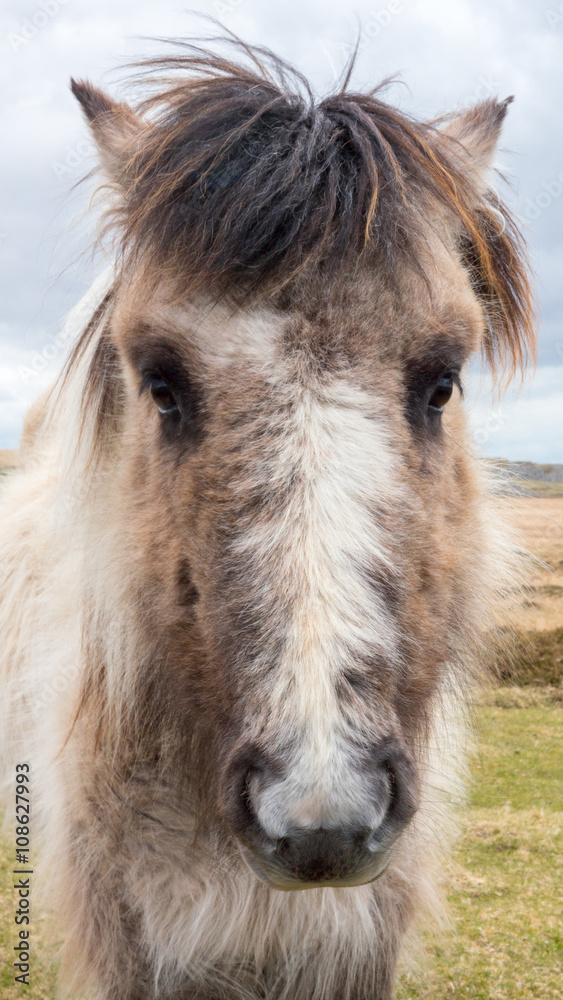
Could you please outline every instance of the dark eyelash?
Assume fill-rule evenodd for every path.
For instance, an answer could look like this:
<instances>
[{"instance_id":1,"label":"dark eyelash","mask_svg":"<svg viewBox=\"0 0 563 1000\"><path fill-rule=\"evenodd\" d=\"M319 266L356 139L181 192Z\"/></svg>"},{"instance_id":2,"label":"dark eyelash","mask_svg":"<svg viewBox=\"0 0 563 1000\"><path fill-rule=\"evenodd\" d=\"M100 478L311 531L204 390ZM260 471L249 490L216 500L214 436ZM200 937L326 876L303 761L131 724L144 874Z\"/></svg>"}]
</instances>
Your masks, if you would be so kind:
<instances>
[{"instance_id":1,"label":"dark eyelash","mask_svg":"<svg viewBox=\"0 0 563 1000\"><path fill-rule=\"evenodd\" d=\"M151 380L158 374L153 371L148 371L143 373L141 383L139 389L139 397L149 388Z\"/></svg>"},{"instance_id":2,"label":"dark eyelash","mask_svg":"<svg viewBox=\"0 0 563 1000\"><path fill-rule=\"evenodd\" d=\"M151 383L156 379L160 379L170 385L172 391L176 388L174 377L156 368L148 370L143 373L139 389L139 397L146 391L151 388Z\"/></svg>"}]
</instances>

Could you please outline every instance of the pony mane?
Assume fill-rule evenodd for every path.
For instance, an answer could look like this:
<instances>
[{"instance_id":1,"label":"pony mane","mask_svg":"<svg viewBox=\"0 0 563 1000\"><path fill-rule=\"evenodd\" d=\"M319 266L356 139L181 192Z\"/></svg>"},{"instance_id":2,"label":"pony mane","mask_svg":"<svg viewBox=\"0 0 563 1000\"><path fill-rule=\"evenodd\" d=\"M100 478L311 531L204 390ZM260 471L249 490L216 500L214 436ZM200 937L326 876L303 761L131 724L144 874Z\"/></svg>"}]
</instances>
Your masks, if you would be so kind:
<instances>
[{"instance_id":1,"label":"pony mane","mask_svg":"<svg viewBox=\"0 0 563 1000\"><path fill-rule=\"evenodd\" d=\"M485 310L488 326L482 351L493 371L503 369L511 377L534 353L534 314L526 252L517 224L497 194L480 190L475 172L465 163L461 144L432 123L419 121L381 100L379 93L388 81L365 94L348 92L353 59L339 91L317 102L306 79L296 69L266 49L226 40L247 63L183 42L180 54L143 60L137 84L150 91L135 106L143 126L120 172L120 197L107 209L105 226L115 234L122 273L149 283L168 280L181 296L202 289L240 305L259 296L272 294L312 271L328 278L374 254L391 279L398 255L425 274L423 234L433 206L445 211L457 230L459 254ZM89 101L92 119L106 111L82 83L72 82L73 91L83 104ZM481 104L473 113L502 120L509 101Z\"/></svg>"}]
</instances>

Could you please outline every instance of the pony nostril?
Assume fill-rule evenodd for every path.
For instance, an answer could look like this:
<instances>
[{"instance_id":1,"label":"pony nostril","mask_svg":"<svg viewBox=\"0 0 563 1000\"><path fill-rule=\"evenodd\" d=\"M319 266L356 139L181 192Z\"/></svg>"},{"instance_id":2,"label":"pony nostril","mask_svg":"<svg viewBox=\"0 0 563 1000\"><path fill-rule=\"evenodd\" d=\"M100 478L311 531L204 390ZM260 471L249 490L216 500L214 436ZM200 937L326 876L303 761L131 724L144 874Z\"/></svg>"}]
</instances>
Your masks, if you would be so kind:
<instances>
[{"instance_id":1,"label":"pony nostril","mask_svg":"<svg viewBox=\"0 0 563 1000\"><path fill-rule=\"evenodd\" d=\"M242 778L239 793L242 808L248 824L255 832L263 833L258 814L256 803L256 797L257 785L264 774L264 766L260 763L254 762L247 769Z\"/></svg>"},{"instance_id":2,"label":"pony nostril","mask_svg":"<svg viewBox=\"0 0 563 1000\"><path fill-rule=\"evenodd\" d=\"M236 836L246 845L252 848L271 851L273 843L261 825L256 806L256 785L269 773L269 769L261 753L254 748L248 748L229 761L222 778L221 804L223 814Z\"/></svg>"},{"instance_id":3,"label":"pony nostril","mask_svg":"<svg viewBox=\"0 0 563 1000\"><path fill-rule=\"evenodd\" d=\"M375 832L376 839L381 835L394 835L402 829L412 818L418 806L418 782L414 765L404 752L398 748L393 747L391 753L387 750L386 756L378 762L377 769L380 785L380 794L385 811L381 824L380 830Z\"/></svg>"}]
</instances>

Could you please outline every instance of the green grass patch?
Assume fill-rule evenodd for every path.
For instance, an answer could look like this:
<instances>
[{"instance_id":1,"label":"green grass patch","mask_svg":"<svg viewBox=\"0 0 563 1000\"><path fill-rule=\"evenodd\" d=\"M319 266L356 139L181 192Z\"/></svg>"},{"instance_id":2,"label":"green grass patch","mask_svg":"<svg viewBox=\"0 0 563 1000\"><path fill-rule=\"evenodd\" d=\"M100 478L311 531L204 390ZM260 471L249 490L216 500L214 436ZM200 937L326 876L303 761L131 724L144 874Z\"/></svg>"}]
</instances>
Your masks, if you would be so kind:
<instances>
[{"instance_id":1,"label":"green grass patch","mask_svg":"<svg viewBox=\"0 0 563 1000\"><path fill-rule=\"evenodd\" d=\"M19 928L15 924L14 919L18 896L13 887L14 883L20 876L13 874L13 867L22 867L15 864L14 836L4 834L0 841L0 1000L20 1000L25 997L35 1000L54 1000L56 993L56 964L53 960L53 949L46 944L45 917L34 907L33 895L30 930L31 951L30 955L31 975L29 987L14 982L15 971L13 965ZM33 883L31 889L33 894Z\"/></svg>"},{"instance_id":2,"label":"green grass patch","mask_svg":"<svg viewBox=\"0 0 563 1000\"><path fill-rule=\"evenodd\" d=\"M456 867L449 902L453 923L452 929L439 944L431 946L427 969L417 974L403 977L397 996L397 1000L529 1000L560 1000L563 969L563 949L560 892L563 841L561 815L542 809L508 810L472 809L464 824L464 832L454 859Z\"/></svg>"},{"instance_id":3,"label":"green grass patch","mask_svg":"<svg viewBox=\"0 0 563 1000\"><path fill-rule=\"evenodd\" d=\"M481 707L478 714L478 749L473 762L472 806L477 809L525 810L542 808L555 812L563 811L563 709L555 704L538 707L506 709L494 706Z\"/></svg>"},{"instance_id":4,"label":"green grass patch","mask_svg":"<svg viewBox=\"0 0 563 1000\"><path fill-rule=\"evenodd\" d=\"M439 943L428 941L428 965L419 973L402 976L396 1000L561 1000L563 977L563 929L561 893L563 875L563 707L544 689L524 689L521 707L509 707L501 701L508 693L518 703L518 689L499 689L501 704L495 704L495 693L488 693L490 703L480 707L477 714L479 747L474 756L472 796L453 861L453 874L448 895L452 926Z\"/></svg>"}]
</instances>

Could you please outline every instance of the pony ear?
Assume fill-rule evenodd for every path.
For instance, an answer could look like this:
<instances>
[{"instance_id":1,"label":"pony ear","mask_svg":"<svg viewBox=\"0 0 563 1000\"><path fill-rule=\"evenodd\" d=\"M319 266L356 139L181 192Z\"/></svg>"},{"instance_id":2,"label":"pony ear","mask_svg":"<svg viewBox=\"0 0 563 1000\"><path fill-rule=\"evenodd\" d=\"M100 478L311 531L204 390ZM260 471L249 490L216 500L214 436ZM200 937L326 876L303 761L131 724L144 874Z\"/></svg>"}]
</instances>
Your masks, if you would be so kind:
<instances>
[{"instance_id":1,"label":"pony ear","mask_svg":"<svg viewBox=\"0 0 563 1000\"><path fill-rule=\"evenodd\" d=\"M466 111L455 115L449 119L441 132L457 142L456 152L466 164L476 173L485 189L489 187L489 174L494 164L494 157L509 104L515 99L511 96L504 100L490 99L483 101Z\"/></svg>"},{"instance_id":2,"label":"pony ear","mask_svg":"<svg viewBox=\"0 0 563 1000\"><path fill-rule=\"evenodd\" d=\"M80 104L86 119L91 129L104 168L109 177L120 185L127 186L128 178L128 166L137 145L137 140L144 127L144 123L127 104L114 101L100 90L88 82L71 79L71 91Z\"/></svg>"},{"instance_id":3,"label":"pony ear","mask_svg":"<svg viewBox=\"0 0 563 1000\"><path fill-rule=\"evenodd\" d=\"M504 119L513 97L501 101L489 99L462 113L448 117L440 132L449 142L449 155L453 154L465 172L470 174L477 200L469 209L462 231L458 235L458 250L471 278L473 287L484 306L488 327L483 344L483 352L493 372L501 374L501 386L519 369L524 370L527 361L535 359L535 312L530 269L524 240L517 223L491 183L491 173Z\"/></svg>"}]
</instances>

